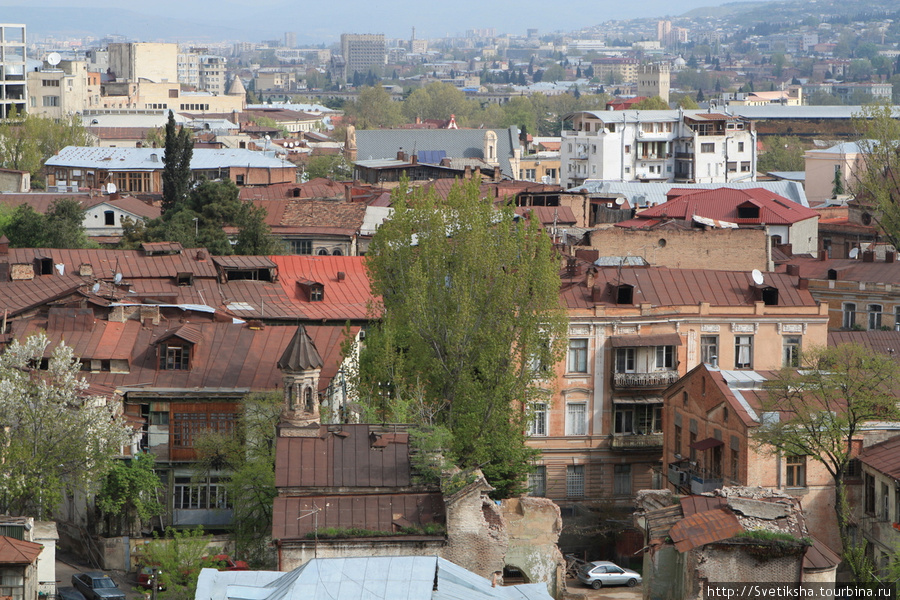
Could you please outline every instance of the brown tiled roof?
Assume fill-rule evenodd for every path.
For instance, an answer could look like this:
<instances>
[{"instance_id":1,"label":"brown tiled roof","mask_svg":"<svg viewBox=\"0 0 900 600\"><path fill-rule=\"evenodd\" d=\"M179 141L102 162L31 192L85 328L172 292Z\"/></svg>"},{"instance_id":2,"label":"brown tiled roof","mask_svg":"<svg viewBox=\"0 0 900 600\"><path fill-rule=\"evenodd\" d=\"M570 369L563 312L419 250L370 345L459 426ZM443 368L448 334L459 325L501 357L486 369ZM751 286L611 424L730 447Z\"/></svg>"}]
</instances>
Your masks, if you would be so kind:
<instances>
[{"instance_id":1,"label":"brown tiled roof","mask_svg":"<svg viewBox=\"0 0 900 600\"><path fill-rule=\"evenodd\" d=\"M884 441L866 448L862 450L858 457L860 461L878 471L896 480L900 481L900 434Z\"/></svg>"},{"instance_id":2,"label":"brown tiled roof","mask_svg":"<svg viewBox=\"0 0 900 600\"><path fill-rule=\"evenodd\" d=\"M285 207L281 221L278 225L298 227L332 227L342 229L358 230L362 225L366 210L366 205L362 203L348 203L340 201L289 199Z\"/></svg>"},{"instance_id":3,"label":"brown tiled roof","mask_svg":"<svg viewBox=\"0 0 900 600\"><path fill-rule=\"evenodd\" d=\"M16 565L31 564L37 559L43 548L41 544L27 541L19 540L6 536L0 536L0 564L12 564Z\"/></svg>"}]
</instances>

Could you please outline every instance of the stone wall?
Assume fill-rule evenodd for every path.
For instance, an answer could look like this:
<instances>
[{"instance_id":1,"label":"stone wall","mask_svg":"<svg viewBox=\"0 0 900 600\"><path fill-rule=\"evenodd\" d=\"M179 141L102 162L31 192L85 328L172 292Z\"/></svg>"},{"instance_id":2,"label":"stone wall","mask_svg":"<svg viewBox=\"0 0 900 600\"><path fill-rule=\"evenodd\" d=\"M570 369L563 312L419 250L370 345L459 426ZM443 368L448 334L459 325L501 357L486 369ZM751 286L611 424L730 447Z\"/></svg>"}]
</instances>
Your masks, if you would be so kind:
<instances>
[{"instance_id":1,"label":"stone wall","mask_svg":"<svg viewBox=\"0 0 900 600\"><path fill-rule=\"evenodd\" d=\"M522 497L503 500L501 504L501 514L505 522L509 543L505 559L506 565L518 568L530 583L539 582L547 583L549 592L557 597L564 590L565 580L565 561L558 547L558 541L562 526L562 521L559 507L547 498Z\"/></svg>"}]
</instances>

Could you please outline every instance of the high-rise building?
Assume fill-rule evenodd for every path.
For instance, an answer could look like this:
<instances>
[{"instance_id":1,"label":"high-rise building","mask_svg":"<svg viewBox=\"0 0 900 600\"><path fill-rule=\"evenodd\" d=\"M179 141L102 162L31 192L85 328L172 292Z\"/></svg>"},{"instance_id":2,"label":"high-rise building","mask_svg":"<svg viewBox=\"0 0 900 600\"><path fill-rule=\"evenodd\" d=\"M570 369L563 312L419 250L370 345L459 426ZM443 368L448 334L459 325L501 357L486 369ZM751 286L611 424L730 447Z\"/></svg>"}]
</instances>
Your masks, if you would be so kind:
<instances>
[{"instance_id":1,"label":"high-rise building","mask_svg":"<svg viewBox=\"0 0 900 600\"><path fill-rule=\"evenodd\" d=\"M117 81L126 81L137 82L140 78L157 83L175 83L179 81L178 64L178 45L173 43L110 43L108 47L109 53L109 68L115 74Z\"/></svg>"},{"instance_id":2,"label":"high-rise building","mask_svg":"<svg viewBox=\"0 0 900 600\"><path fill-rule=\"evenodd\" d=\"M292 31L288 31L290 32L285 32L284 37L284 46L287 48L297 48L297 33Z\"/></svg>"},{"instance_id":3,"label":"high-rise building","mask_svg":"<svg viewBox=\"0 0 900 600\"><path fill-rule=\"evenodd\" d=\"M383 66L386 62L386 49L385 38L383 34L341 34L341 52L344 62L344 76L346 80L357 72L366 72L376 66Z\"/></svg>"},{"instance_id":4,"label":"high-rise building","mask_svg":"<svg viewBox=\"0 0 900 600\"><path fill-rule=\"evenodd\" d=\"M26 109L27 90L25 69L26 65L26 28L24 24L0 24L0 118L6 118L12 110L20 114L24 113Z\"/></svg>"}]
</instances>

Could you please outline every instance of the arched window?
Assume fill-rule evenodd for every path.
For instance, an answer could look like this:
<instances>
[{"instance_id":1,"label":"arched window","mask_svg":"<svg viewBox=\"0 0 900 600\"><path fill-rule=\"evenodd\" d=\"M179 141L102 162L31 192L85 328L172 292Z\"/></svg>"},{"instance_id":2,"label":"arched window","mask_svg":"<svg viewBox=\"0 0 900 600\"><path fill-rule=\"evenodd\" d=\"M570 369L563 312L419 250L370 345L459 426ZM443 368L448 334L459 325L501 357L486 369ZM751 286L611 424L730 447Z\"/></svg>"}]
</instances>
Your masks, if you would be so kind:
<instances>
[{"instance_id":1,"label":"arched window","mask_svg":"<svg viewBox=\"0 0 900 600\"><path fill-rule=\"evenodd\" d=\"M329 254L327 249L323 248L322 248L318 250L317 255L323 256L327 256Z\"/></svg>"},{"instance_id":2,"label":"arched window","mask_svg":"<svg viewBox=\"0 0 900 600\"><path fill-rule=\"evenodd\" d=\"M341 250L339 249L334 249L332 253L333 256L342 256L343 254Z\"/></svg>"}]
</instances>

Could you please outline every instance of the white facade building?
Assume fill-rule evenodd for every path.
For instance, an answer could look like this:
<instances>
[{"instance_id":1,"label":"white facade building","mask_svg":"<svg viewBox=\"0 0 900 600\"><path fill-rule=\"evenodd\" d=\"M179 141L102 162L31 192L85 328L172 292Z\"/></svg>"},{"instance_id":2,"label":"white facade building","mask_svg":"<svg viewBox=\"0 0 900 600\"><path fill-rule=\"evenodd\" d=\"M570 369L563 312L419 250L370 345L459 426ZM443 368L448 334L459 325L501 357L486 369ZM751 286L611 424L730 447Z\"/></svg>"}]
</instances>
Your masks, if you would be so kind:
<instances>
[{"instance_id":1,"label":"white facade building","mask_svg":"<svg viewBox=\"0 0 900 600\"><path fill-rule=\"evenodd\" d=\"M26 113L27 91L25 67L26 63L26 29L24 24L0 24L0 118L5 118L13 111L20 115Z\"/></svg>"},{"instance_id":2,"label":"white facade building","mask_svg":"<svg viewBox=\"0 0 900 600\"><path fill-rule=\"evenodd\" d=\"M569 188L579 186L589 179L625 181L700 183L722 183L756 181L756 136L749 121L734 115L702 111L664 110L628 111L585 111L573 113L564 118L561 149L561 184Z\"/></svg>"}]
</instances>

